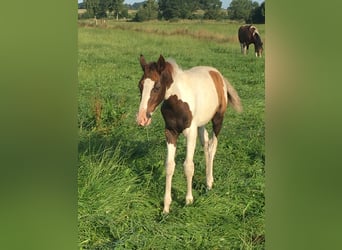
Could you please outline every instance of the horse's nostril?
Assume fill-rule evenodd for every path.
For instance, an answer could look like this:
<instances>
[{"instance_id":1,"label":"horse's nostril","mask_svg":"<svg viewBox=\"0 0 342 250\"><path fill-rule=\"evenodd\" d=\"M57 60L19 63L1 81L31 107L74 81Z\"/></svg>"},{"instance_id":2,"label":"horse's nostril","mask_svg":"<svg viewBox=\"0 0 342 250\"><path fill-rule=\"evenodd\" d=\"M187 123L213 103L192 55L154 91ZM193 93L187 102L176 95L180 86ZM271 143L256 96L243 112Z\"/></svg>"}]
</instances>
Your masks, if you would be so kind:
<instances>
[{"instance_id":1,"label":"horse's nostril","mask_svg":"<svg viewBox=\"0 0 342 250\"><path fill-rule=\"evenodd\" d=\"M147 111L146 116L148 119L151 118L151 113L148 113Z\"/></svg>"}]
</instances>

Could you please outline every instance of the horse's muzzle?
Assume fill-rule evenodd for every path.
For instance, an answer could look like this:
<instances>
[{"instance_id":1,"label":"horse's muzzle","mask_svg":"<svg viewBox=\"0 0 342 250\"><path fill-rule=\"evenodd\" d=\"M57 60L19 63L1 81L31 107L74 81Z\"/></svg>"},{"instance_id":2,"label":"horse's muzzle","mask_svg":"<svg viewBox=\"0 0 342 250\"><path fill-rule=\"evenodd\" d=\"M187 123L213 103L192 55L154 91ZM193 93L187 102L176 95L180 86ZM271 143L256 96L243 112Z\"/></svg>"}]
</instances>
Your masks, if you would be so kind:
<instances>
[{"instance_id":1,"label":"horse's muzzle","mask_svg":"<svg viewBox=\"0 0 342 250\"><path fill-rule=\"evenodd\" d=\"M140 126L148 126L151 122L151 118L152 114L145 111L147 110L143 109L142 110L141 109L137 115L137 124Z\"/></svg>"}]
</instances>

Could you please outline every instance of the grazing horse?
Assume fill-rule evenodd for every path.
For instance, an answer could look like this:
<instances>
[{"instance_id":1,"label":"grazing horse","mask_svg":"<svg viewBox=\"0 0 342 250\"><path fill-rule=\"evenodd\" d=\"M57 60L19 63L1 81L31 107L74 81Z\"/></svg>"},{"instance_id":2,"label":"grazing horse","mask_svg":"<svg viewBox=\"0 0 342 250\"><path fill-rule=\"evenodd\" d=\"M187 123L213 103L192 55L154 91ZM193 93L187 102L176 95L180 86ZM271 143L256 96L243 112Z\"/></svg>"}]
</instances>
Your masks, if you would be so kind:
<instances>
[{"instance_id":1,"label":"grazing horse","mask_svg":"<svg viewBox=\"0 0 342 250\"><path fill-rule=\"evenodd\" d=\"M213 184L213 162L217 146L217 137L221 129L225 111L229 102L236 111L241 112L242 108L239 97L236 91L222 75L218 70L212 67L202 66L194 67L188 70L183 70L172 60L165 61L161 54L157 62L147 63L143 55L140 55L140 63L144 74L139 82L139 87L141 95L141 100L137 120L138 125L143 126L148 126L151 122L151 117L157 106L162 102L161 110L165 123L165 133L167 145L166 174L166 181L163 213L169 213L171 201L171 184L175 166L175 161L176 145L177 139L182 132L185 136L187 141L187 147L186 158L184 164L184 171L187 181L186 205L193 202L192 187L192 180L194 172L194 166L193 159L196 143L197 134L199 133L201 142L204 147L206 163L206 182L208 189L211 189ZM205 126L211 119L213 127L213 135L210 141Z\"/></svg>"},{"instance_id":2,"label":"grazing horse","mask_svg":"<svg viewBox=\"0 0 342 250\"><path fill-rule=\"evenodd\" d=\"M241 47L241 53L246 54L249 48L249 46L252 42L254 44L255 52L256 57L261 57L263 49L263 43L256 27L252 25L244 25L239 28L238 33L238 37Z\"/></svg>"}]
</instances>

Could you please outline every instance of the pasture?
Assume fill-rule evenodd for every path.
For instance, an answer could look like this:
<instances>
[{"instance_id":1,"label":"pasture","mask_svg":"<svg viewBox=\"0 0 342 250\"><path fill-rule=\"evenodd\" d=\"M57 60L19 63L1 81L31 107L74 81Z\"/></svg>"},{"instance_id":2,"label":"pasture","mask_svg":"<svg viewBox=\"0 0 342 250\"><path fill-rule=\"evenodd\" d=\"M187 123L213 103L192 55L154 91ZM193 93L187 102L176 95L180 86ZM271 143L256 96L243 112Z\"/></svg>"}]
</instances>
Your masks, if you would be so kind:
<instances>
[{"instance_id":1,"label":"pasture","mask_svg":"<svg viewBox=\"0 0 342 250\"><path fill-rule=\"evenodd\" d=\"M159 22L137 23L107 21L105 25L95 26L92 21L84 21L79 22L78 41L79 55L78 59L79 105L78 118L79 136L78 197L78 211L79 249L265 249L265 243L265 149L264 145L265 135L264 117L265 101L264 58L255 58L253 44L247 57L241 54L237 37L238 23L189 21L183 22ZM136 116L140 99L138 85L142 72L139 62L140 53L144 55L147 61L156 61L161 53L166 58L173 58L184 69L200 65L209 65L217 68L230 82L238 92L244 109L243 113L238 114L228 106L221 132L218 138L218 146L214 164L214 185L211 191L206 190L204 153L199 141L194 155L195 171L193 182L194 204L185 206L186 183L183 168L186 147L184 137L180 136L177 146L176 165L172 188L173 201L168 215L162 215L165 184L165 171L166 145L164 133L164 122L160 113L160 108L154 113L152 124L145 128L136 126ZM264 25L257 25L265 45L263 50L267 53L264 33ZM207 126L209 133L212 126Z\"/></svg>"}]
</instances>

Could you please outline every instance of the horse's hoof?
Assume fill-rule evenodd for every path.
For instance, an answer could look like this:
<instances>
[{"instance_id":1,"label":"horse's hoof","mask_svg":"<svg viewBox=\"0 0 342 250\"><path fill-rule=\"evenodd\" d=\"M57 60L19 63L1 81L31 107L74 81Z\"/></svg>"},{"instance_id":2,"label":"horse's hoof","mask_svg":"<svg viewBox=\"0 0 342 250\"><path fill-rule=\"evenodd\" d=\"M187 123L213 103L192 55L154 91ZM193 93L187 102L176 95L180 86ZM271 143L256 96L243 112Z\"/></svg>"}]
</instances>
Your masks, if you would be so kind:
<instances>
[{"instance_id":1,"label":"horse's hoof","mask_svg":"<svg viewBox=\"0 0 342 250\"><path fill-rule=\"evenodd\" d=\"M170 214L169 213L170 208L168 207L164 207L163 212L164 215Z\"/></svg>"},{"instance_id":2,"label":"horse's hoof","mask_svg":"<svg viewBox=\"0 0 342 250\"><path fill-rule=\"evenodd\" d=\"M187 197L186 200L186 205L192 204L193 202L193 197Z\"/></svg>"}]
</instances>

